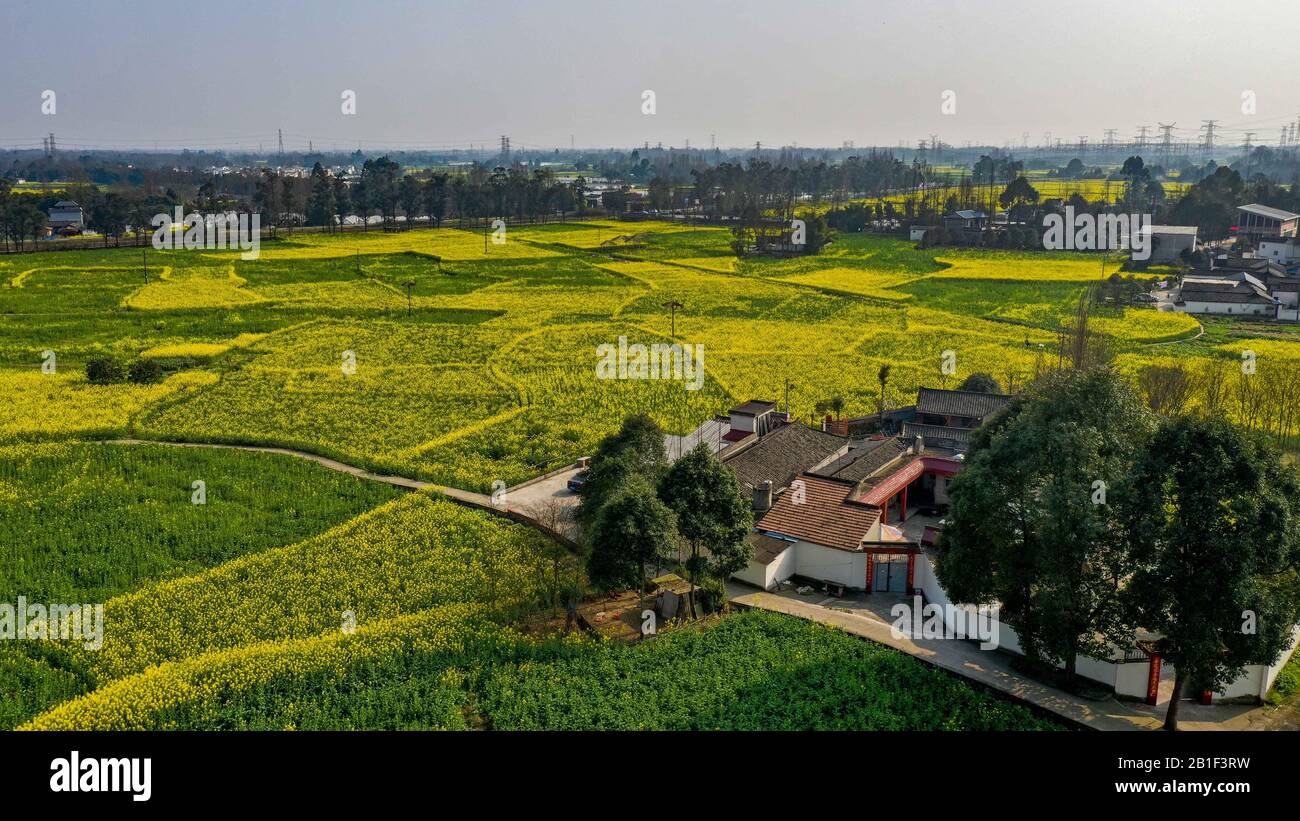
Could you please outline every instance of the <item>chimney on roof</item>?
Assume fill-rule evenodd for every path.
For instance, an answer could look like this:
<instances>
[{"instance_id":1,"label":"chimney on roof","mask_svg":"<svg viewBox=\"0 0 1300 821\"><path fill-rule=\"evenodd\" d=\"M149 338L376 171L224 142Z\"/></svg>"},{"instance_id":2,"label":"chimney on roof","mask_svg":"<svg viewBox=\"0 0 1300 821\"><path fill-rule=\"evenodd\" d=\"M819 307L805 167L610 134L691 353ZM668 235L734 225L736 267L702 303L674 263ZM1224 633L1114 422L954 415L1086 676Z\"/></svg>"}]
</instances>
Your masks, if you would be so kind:
<instances>
[{"instance_id":1,"label":"chimney on roof","mask_svg":"<svg viewBox=\"0 0 1300 821\"><path fill-rule=\"evenodd\" d=\"M764 480L754 489L753 496L753 507L755 512L765 512L772 507L772 498L773 492L771 480Z\"/></svg>"},{"instance_id":2,"label":"chimney on roof","mask_svg":"<svg viewBox=\"0 0 1300 821\"><path fill-rule=\"evenodd\" d=\"M922 453L924 449L924 440L922 435L918 434L914 437L912 449L913 455L918 455Z\"/></svg>"}]
</instances>

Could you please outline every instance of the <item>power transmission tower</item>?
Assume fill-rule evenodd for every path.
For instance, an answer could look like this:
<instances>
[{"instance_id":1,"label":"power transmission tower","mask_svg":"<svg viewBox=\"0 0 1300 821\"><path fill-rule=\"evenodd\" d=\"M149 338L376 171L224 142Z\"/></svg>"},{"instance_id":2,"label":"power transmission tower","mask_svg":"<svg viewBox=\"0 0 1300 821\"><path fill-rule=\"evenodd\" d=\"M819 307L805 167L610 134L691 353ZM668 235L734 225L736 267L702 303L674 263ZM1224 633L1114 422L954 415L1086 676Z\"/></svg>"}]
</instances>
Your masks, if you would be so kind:
<instances>
[{"instance_id":1,"label":"power transmission tower","mask_svg":"<svg viewBox=\"0 0 1300 821\"><path fill-rule=\"evenodd\" d=\"M1146 147L1149 126L1138 126L1139 133L1135 140L1135 148L1140 149Z\"/></svg>"},{"instance_id":2,"label":"power transmission tower","mask_svg":"<svg viewBox=\"0 0 1300 821\"><path fill-rule=\"evenodd\" d=\"M1207 150L1213 150L1214 146L1215 127L1217 126L1218 120L1212 119L1202 121L1201 132L1203 132L1204 136L1201 146Z\"/></svg>"},{"instance_id":3,"label":"power transmission tower","mask_svg":"<svg viewBox=\"0 0 1300 821\"><path fill-rule=\"evenodd\" d=\"M1169 124L1158 123L1158 126L1162 132L1162 154L1167 157L1171 152L1172 146L1172 130L1177 123Z\"/></svg>"},{"instance_id":4,"label":"power transmission tower","mask_svg":"<svg viewBox=\"0 0 1300 821\"><path fill-rule=\"evenodd\" d=\"M1117 133L1117 129L1104 129L1104 140L1103 140L1105 147L1109 149L1114 147L1115 141L1115 137Z\"/></svg>"}]
</instances>

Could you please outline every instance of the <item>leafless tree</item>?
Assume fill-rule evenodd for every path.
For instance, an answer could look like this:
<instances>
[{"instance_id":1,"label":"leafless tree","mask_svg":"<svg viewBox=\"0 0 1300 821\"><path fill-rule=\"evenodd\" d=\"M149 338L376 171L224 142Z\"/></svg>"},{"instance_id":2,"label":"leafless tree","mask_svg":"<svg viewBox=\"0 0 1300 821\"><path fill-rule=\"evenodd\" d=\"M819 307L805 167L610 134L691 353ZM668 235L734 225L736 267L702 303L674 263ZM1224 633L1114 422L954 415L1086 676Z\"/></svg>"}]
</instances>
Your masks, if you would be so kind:
<instances>
[{"instance_id":1,"label":"leafless tree","mask_svg":"<svg viewBox=\"0 0 1300 821\"><path fill-rule=\"evenodd\" d=\"M1147 404L1155 413L1167 416L1175 416L1183 413L1187 408L1196 384L1191 374L1181 365L1147 365L1139 372L1138 381L1139 387Z\"/></svg>"}]
</instances>

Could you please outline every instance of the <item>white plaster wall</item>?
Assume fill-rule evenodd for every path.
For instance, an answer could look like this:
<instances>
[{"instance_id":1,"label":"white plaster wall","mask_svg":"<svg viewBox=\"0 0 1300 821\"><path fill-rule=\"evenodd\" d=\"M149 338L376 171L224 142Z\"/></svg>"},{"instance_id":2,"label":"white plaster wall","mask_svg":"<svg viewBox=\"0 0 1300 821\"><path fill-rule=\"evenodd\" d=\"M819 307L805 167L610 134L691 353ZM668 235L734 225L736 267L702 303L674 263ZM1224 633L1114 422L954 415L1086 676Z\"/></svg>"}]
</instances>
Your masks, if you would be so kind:
<instances>
[{"instance_id":1,"label":"white plaster wall","mask_svg":"<svg viewBox=\"0 0 1300 821\"><path fill-rule=\"evenodd\" d=\"M769 580L774 587L776 583L785 581L795 574L797 563L797 546L793 544L785 550L769 565Z\"/></svg>"},{"instance_id":2,"label":"white plaster wall","mask_svg":"<svg viewBox=\"0 0 1300 821\"><path fill-rule=\"evenodd\" d=\"M1146 698L1149 672L1149 661L1142 661L1115 665L1115 679L1114 684L1117 694L1142 699Z\"/></svg>"},{"instance_id":3,"label":"white plaster wall","mask_svg":"<svg viewBox=\"0 0 1300 821\"><path fill-rule=\"evenodd\" d=\"M754 426L755 418L751 416L734 414L730 416L730 424L732 429L750 432L754 432Z\"/></svg>"},{"instance_id":4,"label":"white plaster wall","mask_svg":"<svg viewBox=\"0 0 1300 821\"><path fill-rule=\"evenodd\" d=\"M767 582L770 565L764 565L751 559L745 568L733 574L733 578L748 584L765 589L770 589Z\"/></svg>"},{"instance_id":5,"label":"white plaster wall","mask_svg":"<svg viewBox=\"0 0 1300 821\"><path fill-rule=\"evenodd\" d=\"M796 567L795 572L799 575L843 585L858 589L864 589L866 582L866 562L869 554L844 551L799 540L796 544Z\"/></svg>"},{"instance_id":6,"label":"white plaster wall","mask_svg":"<svg viewBox=\"0 0 1300 821\"><path fill-rule=\"evenodd\" d=\"M1199 313L1245 315L1263 315L1272 316L1275 310L1272 306L1248 305L1244 303L1221 303L1199 302L1188 302L1181 306L1173 306L1176 311L1188 313Z\"/></svg>"}]
</instances>

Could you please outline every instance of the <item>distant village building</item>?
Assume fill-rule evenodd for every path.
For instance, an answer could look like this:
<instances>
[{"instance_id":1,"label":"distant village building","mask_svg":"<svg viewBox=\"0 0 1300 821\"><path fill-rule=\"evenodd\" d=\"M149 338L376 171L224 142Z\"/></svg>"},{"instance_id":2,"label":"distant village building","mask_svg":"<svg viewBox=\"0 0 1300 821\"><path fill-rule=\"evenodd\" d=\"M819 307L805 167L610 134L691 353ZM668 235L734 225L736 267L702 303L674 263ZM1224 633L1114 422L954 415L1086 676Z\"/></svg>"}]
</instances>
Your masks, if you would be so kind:
<instances>
[{"instance_id":1,"label":"distant village building","mask_svg":"<svg viewBox=\"0 0 1300 821\"><path fill-rule=\"evenodd\" d=\"M1256 253L1257 257L1273 261L1290 269L1300 265L1300 237L1289 237L1287 238L1274 238L1261 240Z\"/></svg>"},{"instance_id":2,"label":"distant village building","mask_svg":"<svg viewBox=\"0 0 1300 821\"><path fill-rule=\"evenodd\" d=\"M48 226L53 232L58 233L69 231L79 232L85 228L85 222L84 213L82 207L74 201L68 200L60 200L51 207L48 213Z\"/></svg>"},{"instance_id":3,"label":"distant village building","mask_svg":"<svg viewBox=\"0 0 1300 821\"><path fill-rule=\"evenodd\" d=\"M1184 252L1191 253L1195 251L1197 246L1197 226L1145 225L1138 229L1137 234L1149 237L1151 254L1147 262L1154 264L1176 263L1182 260Z\"/></svg>"},{"instance_id":4,"label":"distant village building","mask_svg":"<svg viewBox=\"0 0 1300 821\"><path fill-rule=\"evenodd\" d=\"M1212 258L1208 265L1186 274L1173 302L1173 309L1180 312L1246 316L1293 321L1300 320L1300 277L1275 259L1257 256L1225 255Z\"/></svg>"},{"instance_id":5,"label":"distant village building","mask_svg":"<svg viewBox=\"0 0 1300 821\"><path fill-rule=\"evenodd\" d=\"M1188 313L1206 313L1277 318L1278 301L1258 278L1244 271L1219 270L1210 272L1189 274L1185 276L1173 304L1176 311Z\"/></svg>"},{"instance_id":6,"label":"distant village building","mask_svg":"<svg viewBox=\"0 0 1300 821\"><path fill-rule=\"evenodd\" d=\"M1238 237L1242 237L1253 243L1257 243L1265 239L1295 237L1300 233L1300 214L1257 204L1250 204L1237 207L1238 221L1235 230Z\"/></svg>"}]
</instances>

